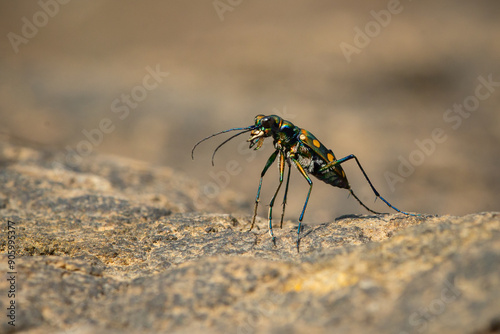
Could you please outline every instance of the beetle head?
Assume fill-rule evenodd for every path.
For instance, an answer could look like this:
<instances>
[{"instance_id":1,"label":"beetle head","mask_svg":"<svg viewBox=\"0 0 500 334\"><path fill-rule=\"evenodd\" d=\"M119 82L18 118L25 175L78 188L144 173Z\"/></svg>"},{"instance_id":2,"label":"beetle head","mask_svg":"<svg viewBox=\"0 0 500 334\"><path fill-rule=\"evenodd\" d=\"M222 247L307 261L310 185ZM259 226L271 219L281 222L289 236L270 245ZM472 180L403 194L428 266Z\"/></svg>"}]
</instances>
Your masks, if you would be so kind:
<instances>
[{"instance_id":1,"label":"beetle head","mask_svg":"<svg viewBox=\"0 0 500 334\"><path fill-rule=\"evenodd\" d=\"M251 132L251 137L246 141L250 142L249 148L253 148L256 144L255 150L259 149L262 145L265 138L273 135L280 127L281 119L279 116L273 115L268 116L262 115L257 115L255 118L255 123L254 128Z\"/></svg>"}]
</instances>

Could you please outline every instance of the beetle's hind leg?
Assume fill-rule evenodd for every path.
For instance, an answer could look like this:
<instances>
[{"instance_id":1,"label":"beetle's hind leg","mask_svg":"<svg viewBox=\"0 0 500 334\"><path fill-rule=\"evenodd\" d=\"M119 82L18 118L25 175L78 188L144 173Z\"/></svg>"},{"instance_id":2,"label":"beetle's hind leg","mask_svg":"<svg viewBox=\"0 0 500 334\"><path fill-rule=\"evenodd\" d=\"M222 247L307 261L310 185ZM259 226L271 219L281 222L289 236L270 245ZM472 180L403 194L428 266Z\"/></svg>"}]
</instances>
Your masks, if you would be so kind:
<instances>
[{"instance_id":1,"label":"beetle's hind leg","mask_svg":"<svg viewBox=\"0 0 500 334\"><path fill-rule=\"evenodd\" d=\"M351 154L350 155L332 162L326 165L320 169L320 171L325 170L352 159L355 159L356 162L370 186L375 195L379 198L388 206L394 210L403 214L413 216L420 216L420 214L409 213L401 210L397 208L390 203L383 197L379 193L375 188L360 163L358 159L355 155ZM354 193L349 189L351 193L359 203L369 211L377 214L379 213L370 209L360 201Z\"/></svg>"},{"instance_id":2,"label":"beetle's hind leg","mask_svg":"<svg viewBox=\"0 0 500 334\"><path fill-rule=\"evenodd\" d=\"M355 194L352 189L349 188L349 191L352 196L357 200L357 202L367 210L375 214L381 214L383 213L377 212L371 209L362 202Z\"/></svg>"}]
</instances>

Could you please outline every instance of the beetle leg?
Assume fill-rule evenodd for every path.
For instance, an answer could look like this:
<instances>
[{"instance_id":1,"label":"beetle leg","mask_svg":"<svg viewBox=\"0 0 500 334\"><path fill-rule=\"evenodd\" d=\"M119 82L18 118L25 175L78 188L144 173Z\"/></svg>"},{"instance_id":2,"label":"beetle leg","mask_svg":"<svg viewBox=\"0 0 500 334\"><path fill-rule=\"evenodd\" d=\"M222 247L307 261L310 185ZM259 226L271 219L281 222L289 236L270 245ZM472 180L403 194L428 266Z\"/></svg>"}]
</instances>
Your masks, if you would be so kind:
<instances>
[{"instance_id":1,"label":"beetle leg","mask_svg":"<svg viewBox=\"0 0 500 334\"><path fill-rule=\"evenodd\" d=\"M403 214L413 216L419 216L419 214L410 213L400 210L387 201L384 197L383 198L375 188L360 163L358 159L355 155L351 154L350 155L332 162L321 168L320 171L325 170L329 168L345 162L354 158L356 162L375 195L379 198L388 206L394 210ZM350 188L351 193L360 204L368 210L374 213L378 213L369 208L360 201Z\"/></svg>"},{"instance_id":2,"label":"beetle leg","mask_svg":"<svg viewBox=\"0 0 500 334\"><path fill-rule=\"evenodd\" d=\"M279 151L280 150L276 150L270 157L267 162L263 170L262 170L257 193L255 202L254 213L251 226L249 230L250 232L254 226L257 213L258 204L260 199L260 194L263 178L269 168L275 160Z\"/></svg>"},{"instance_id":3,"label":"beetle leg","mask_svg":"<svg viewBox=\"0 0 500 334\"><path fill-rule=\"evenodd\" d=\"M291 165L288 160L287 162L288 166L287 180L286 183L284 196L283 198L281 219L280 224L280 228L282 228L284 215L285 213L285 208L286 204L287 196L289 185L291 170Z\"/></svg>"},{"instance_id":4,"label":"beetle leg","mask_svg":"<svg viewBox=\"0 0 500 334\"><path fill-rule=\"evenodd\" d=\"M270 202L269 207L268 219L269 225L269 233L272 238L273 243L275 243L275 237L273 233L272 226L272 211L276 197L278 193L283 182L284 169L285 165L285 158L284 154L280 152L279 169L279 183L277 188Z\"/></svg>"},{"instance_id":5,"label":"beetle leg","mask_svg":"<svg viewBox=\"0 0 500 334\"><path fill-rule=\"evenodd\" d=\"M309 189L301 214L299 218L299 223L297 233L297 240L296 245L298 253L299 251L300 235L301 227L301 223L308 203L312 188L313 184L312 180L310 178L307 173L300 164L295 158L291 158L291 159L294 163L298 169L301 174L302 174L309 184Z\"/></svg>"}]
</instances>

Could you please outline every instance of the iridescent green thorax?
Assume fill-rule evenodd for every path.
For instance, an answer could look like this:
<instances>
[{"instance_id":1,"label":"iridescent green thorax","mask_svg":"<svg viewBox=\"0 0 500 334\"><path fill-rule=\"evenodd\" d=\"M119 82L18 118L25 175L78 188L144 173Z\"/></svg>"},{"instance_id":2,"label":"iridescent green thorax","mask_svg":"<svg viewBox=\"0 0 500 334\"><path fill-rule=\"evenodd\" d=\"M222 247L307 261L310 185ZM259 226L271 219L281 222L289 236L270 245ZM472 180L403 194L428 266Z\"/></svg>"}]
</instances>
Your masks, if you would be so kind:
<instances>
[{"instance_id":1,"label":"iridescent green thorax","mask_svg":"<svg viewBox=\"0 0 500 334\"><path fill-rule=\"evenodd\" d=\"M281 120L278 130L273 132L273 138L275 142L275 146L277 144L282 147L286 147L288 149L298 141L297 137L300 131L300 129L290 122L286 120L282 119Z\"/></svg>"}]
</instances>

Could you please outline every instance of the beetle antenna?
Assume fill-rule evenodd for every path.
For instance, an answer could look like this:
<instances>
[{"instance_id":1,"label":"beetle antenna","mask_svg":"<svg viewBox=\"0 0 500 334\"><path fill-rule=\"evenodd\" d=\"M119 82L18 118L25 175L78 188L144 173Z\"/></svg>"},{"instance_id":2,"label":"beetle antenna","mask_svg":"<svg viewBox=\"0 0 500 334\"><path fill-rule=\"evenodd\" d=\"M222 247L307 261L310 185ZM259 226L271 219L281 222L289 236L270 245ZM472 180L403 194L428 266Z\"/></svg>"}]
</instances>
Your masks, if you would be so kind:
<instances>
[{"instance_id":1,"label":"beetle antenna","mask_svg":"<svg viewBox=\"0 0 500 334\"><path fill-rule=\"evenodd\" d=\"M242 130L251 130L255 128L254 124L253 126L241 128L234 128L222 131L211 135L201 140L195 144L192 150L192 159L194 159L194 151L197 146L201 143L211 138L220 134L226 133L231 131Z\"/></svg>"},{"instance_id":2,"label":"beetle antenna","mask_svg":"<svg viewBox=\"0 0 500 334\"><path fill-rule=\"evenodd\" d=\"M252 130L254 128L249 128L251 129L245 130L234 135L230 137L220 144L214 151L212 157L212 166L214 166L214 157L219 148L225 144L232 139L240 135L248 132Z\"/></svg>"}]
</instances>

